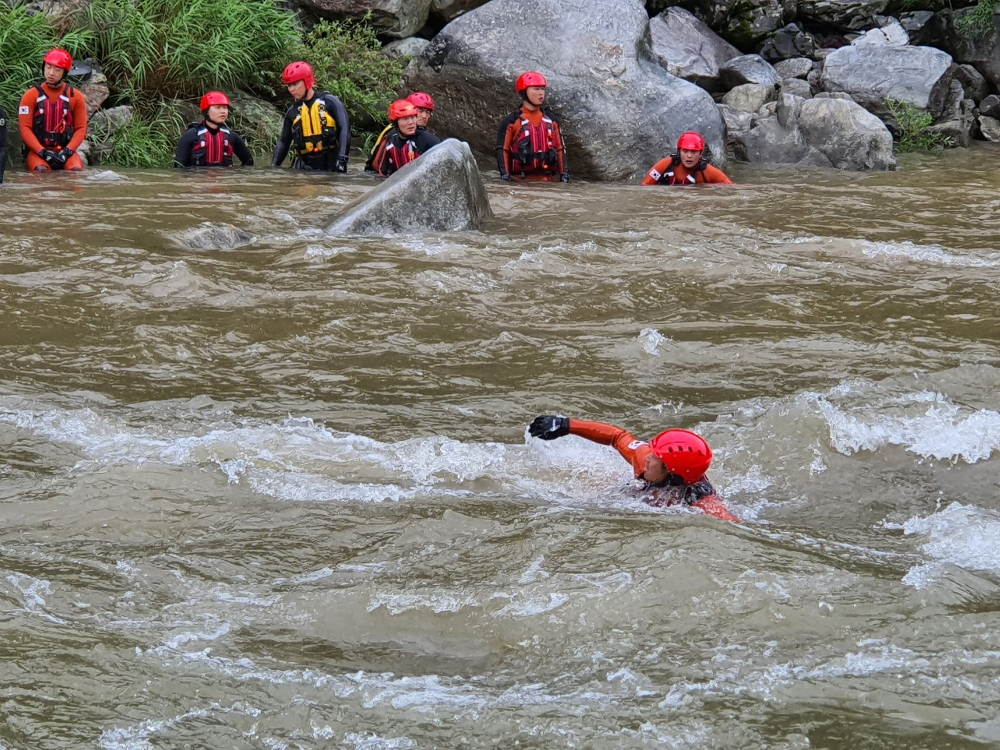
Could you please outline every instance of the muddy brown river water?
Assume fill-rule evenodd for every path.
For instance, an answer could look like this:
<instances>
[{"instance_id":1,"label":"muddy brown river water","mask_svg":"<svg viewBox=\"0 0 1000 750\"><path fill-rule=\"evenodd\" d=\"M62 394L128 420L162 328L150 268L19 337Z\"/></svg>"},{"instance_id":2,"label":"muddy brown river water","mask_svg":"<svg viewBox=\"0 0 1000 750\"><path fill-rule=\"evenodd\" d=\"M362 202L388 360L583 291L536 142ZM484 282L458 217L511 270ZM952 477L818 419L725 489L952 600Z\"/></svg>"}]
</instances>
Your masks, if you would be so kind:
<instances>
[{"instance_id":1,"label":"muddy brown river water","mask_svg":"<svg viewBox=\"0 0 1000 750\"><path fill-rule=\"evenodd\" d=\"M82 176L9 175L0 195L0 741L2 750L215 748L401 750L413 748L977 748L1000 745L1000 462L990 457L1000 445L1000 148L981 147L902 159L902 170L884 175L732 168L739 187L671 190L600 184L513 186L488 178L496 218L477 233L361 240L326 237L316 226L373 184L360 174L341 178L268 171L198 174L94 170ZM701 431L717 451L711 477L743 525L726 524L691 511L645 507L617 453L572 437L546 444L526 437L525 424L542 412L615 422L646 438L672 425ZM231 252L185 250L176 235L203 222L230 222L256 237Z\"/></svg>"}]
</instances>

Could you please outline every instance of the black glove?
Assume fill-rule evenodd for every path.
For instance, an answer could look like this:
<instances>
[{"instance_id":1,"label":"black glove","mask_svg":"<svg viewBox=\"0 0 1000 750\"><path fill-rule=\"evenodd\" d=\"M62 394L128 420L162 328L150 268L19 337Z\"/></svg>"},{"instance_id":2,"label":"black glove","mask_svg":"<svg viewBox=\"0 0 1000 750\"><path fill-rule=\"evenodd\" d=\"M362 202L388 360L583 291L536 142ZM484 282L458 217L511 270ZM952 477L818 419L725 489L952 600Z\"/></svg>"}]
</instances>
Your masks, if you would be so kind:
<instances>
[{"instance_id":1,"label":"black glove","mask_svg":"<svg viewBox=\"0 0 1000 750\"><path fill-rule=\"evenodd\" d=\"M346 173L348 170L348 156L339 156L336 164L335 171L342 173Z\"/></svg>"},{"instance_id":2,"label":"black glove","mask_svg":"<svg viewBox=\"0 0 1000 750\"><path fill-rule=\"evenodd\" d=\"M501 179L505 181L512 181L512 177L508 174L501 174Z\"/></svg>"},{"instance_id":3,"label":"black glove","mask_svg":"<svg viewBox=\"0 0 1000 750\"><path fill-rule=\"evenodd\" d=\"M56 153L48 149L44 149L38 152L38 156L51 166L52 164L57 162L57 157Z\"/></svg>"},{"instance_id":4,"label":"black glove","mask_svg":"<svg viewBox=\"0 0 1000 750\"><path fill-rule=\"evenodd\" d=\"M560 181L564 183L568 183L570 181L570 177L568 173L563 173L560 177Z\"/></svg>"},{"instance_id":5,"label":"black glove","mask_svg":"<svg viewBox=\"0 0 1000 750\"><path fill-rule=\"evenodd\" d=\"M528 430L530 435L544 440L552 440L569 434L570 430L570 422L569 418L562 416L543 415L535 418L529 426Z\"/></svg>"},{"instance_id":6,"label":"black glove","mask_svg":"<svg viewBox=\"0 0 1000 750\"><path fill-rule=\"evenodd\" d=\"M74 155L75 151L69 148L64 148L64 149L56 153L54 159L59 163L64 165L70 157Z\"/></svg>"}]
</instances>

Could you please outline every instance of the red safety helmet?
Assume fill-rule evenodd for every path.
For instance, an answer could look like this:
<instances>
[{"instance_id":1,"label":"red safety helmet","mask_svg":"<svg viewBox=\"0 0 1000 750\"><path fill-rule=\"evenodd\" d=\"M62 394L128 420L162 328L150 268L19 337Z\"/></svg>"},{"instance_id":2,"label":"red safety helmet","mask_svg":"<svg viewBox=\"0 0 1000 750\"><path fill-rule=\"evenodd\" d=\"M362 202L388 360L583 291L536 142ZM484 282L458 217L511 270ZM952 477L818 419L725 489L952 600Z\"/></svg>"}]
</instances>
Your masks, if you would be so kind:
<instances>
[{"instance_id":1,"label":"red safety helmet","mask_svg":"<svg viewBox=\"0 0 1000 750\"><path fill-rule=\"evenodd\" d=\"M435 108L435 104L433 98L428 94L421 92L415 92L409 96L407 100L412 103L416 107L433 111Z\"/></svg>"},{"instance_id":2,"label":"red safety helmet","mask_svg":"<svg viewBox=\"0 0 1000 750\"><path fill-rule=\"evenodd\" d=\"M229 99L222 91L210 91L203 96L200 103L200 108L203 113L208 110L210 106L217 105L223 105L228 107L231 104Z\"/></svg>"},{"instance_id":3,"label":"red safety helmet","mask_svg":"<svg viewBox=\"0 0 1000 750\"><path fill-rule=\"evenodd\" d=\"M704 138L698 133L693 131L689 131L682 134L679 139L677 145L678 150L704 151L706 146Z\"/></svg>"},{"instance_id":4,"label":"red safety helmet","mask_svg":"<svg viewBox=\"0 0 1000 750\"><path fill-rule=\"evenodd\" d=\"M44 62L69 71L73 66L72 56L64 49L56 48L49 51L44 58Z\"/></svg>"},{"instance_id":5,"label":"red safety helmet","mask_svg":"<svg viewBox=\"0 0 1000 750\"><path fill-rule=\"evenodd\" d=\"M547 79L541 73L533 71L523 73L517 80L516 87L518 93L522 93L529 87L547 87L548 83Z\"/></svg>"},{"instance_id":6,"label":"red safety helmet","mask_svg":"<svg viewBox=\"0 0 1000 750\"><path fill-rule=\"evenodd\" d=\"M315 86L315 76L312 67L307 63L303 61L297 61L288 65L284 70L282 76L283 82L286 86L301 81L305 83L307 90Z\"/></svg>"},{"instance_id":7,"label":"red safety helmet","mask_svg":"<svg viewBox=\"0 0 1000 750\"><path fill-rule=\"evenodd\" d=\"M395 122L400 119L406 117L417 116L418 112L417 108L413 103L406 99L393 101L388 110L388 115L390 122Z\"/></svg>"},{"instance_id":8,"label":"red safety helmet","mask_svg":"<svg viewBox=\"0 0 1000 750\"><path fill-rule=\"evenodd\" d=\"M656 436L650 444L654 454L662 460L670 472L679 476L688 484L692 484L701 478L709 469L713 456L711 449L708 444L701 436L683 429L670 429Z\"/></svg>"}]
</instances>

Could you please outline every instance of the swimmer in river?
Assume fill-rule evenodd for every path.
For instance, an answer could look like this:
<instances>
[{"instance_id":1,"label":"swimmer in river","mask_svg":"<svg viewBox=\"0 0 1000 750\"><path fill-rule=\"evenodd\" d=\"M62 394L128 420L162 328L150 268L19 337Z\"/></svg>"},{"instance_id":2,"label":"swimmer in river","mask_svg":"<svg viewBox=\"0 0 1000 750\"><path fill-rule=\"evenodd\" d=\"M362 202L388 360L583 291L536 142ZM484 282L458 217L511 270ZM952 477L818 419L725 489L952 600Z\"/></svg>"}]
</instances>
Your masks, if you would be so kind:
<instances>
[{"instance_id":1,"label":"swimmer in river","mask_svg":"<svg viewBox=\"0 0 1000 750\"><path fill-rule=\"evenodd\" d=\"M640 440L624 429L603 423L571 419L563 416L543 415L535 418L528 427L531 436L544 440L551 440L570 434L585 438L597 443L614 447L633 467L636 478L645 481L646 496L643 501L655 507L682 505L698 508L707 514L722 520L738 522L738 518L732 514L718 496L706 475L711 463L713 454L707 442L700 435L681 429L672 429L661 433L648 442Z\"/></svg>"}]
</instances>

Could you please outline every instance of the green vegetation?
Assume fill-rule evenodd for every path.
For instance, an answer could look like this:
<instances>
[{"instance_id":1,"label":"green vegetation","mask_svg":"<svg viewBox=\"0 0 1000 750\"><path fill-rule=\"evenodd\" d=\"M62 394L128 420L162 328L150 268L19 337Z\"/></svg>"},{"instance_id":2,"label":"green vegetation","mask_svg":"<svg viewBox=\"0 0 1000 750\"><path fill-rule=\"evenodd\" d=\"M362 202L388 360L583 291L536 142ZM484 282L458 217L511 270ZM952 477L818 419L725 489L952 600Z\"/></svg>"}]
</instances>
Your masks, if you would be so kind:
<instances>
[{"instance_id":1,"label":"green vegetation","mask_svg":"<svg viewBox=\"0 0 1000 750\"><path fill-rule=\"evenodd\" d=\"M71 31L60 38L59 30L42 14L29 14L27 6L19 4L12 7L0 1L0 102L8 115L16 118L18 105L22 96L27 89L41 80L42 60L46 52L58 43L77 58L91 43L91 36L84 30Z\"/></svg>"},{"instance_id":2,"label":"green vegetation","mask_svg":"<svg viewBox=\"0 0 1000 750\"><path fill-rule=\"evenodd\" d=\"M170 167L176 143L203 93L209 90L224 90L234 102L229 124L242 135L257 157L268 157L280 132L282 112L291 104L279 77L286 64L299 58L308 61L316 71L318 87L339 96L349 111L355 135L367 144L369 130L379 131L402 76L403 62L383 57L375 31L363 23L323 22L303 32L297 17L275 0L94 0L82 9L58 19L30 13L24 1L11 6L0 0L0 101L8 113L15 112L23 91L39 81L43 55L54 46L64 46L76 57L94 57L101 66L111 90L111 104L128 104L135 109L135 117L112 136L96 123L91 138L107 163L130 167Z\"/></svg>"},{"instance_id":3,"label":"green vegetation","mask_svg":"<svg viewBox=\"0 0 1000 750\"><path fill-rule=\"evenodd\" d=\"M975 8L968 14L957 21L955 25L957 30L964 35L971 37L987 33L994 28L994 13L998 5L1000 5L1000 0L980 0Z\"/></svg>"},{"instance_id":4,"label":"green vegetation","mask_svg":"<svg viewBox=\"0 0 1000 750\"><path fill-rule=\"evenodd\" d=\"M948 139L939 133L926 133L926 128L933 124L933 118L930 113L918 109L909 103L890 99L885 102L890 115L895 124L895 134L897 141L898 152L926 151L947 145Z\"/></svg>"}]
</instances>

